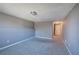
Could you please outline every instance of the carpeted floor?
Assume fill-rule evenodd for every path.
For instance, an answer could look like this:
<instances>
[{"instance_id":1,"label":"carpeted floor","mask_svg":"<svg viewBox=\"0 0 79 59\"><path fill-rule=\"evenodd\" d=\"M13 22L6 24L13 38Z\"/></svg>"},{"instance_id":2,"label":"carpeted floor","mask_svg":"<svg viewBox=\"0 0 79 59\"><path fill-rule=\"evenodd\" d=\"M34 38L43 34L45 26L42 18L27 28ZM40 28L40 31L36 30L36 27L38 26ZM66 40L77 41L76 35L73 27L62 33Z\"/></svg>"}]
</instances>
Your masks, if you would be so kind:
<instances>
[{"instance_id":1,"label":"carpeted floor","mask_svg":"<svg viewBox=\"0 0 79 59\"><path fill-rule=\"evenodd\" d=\"M64 44L63 43L59 43L55 42L52 40L45 39L37 38L33 38L33 39L23 42L19 44L13 46L1 51L0 54L1 55L68 55L69 54Z\"/></svg>"}]
</instances>

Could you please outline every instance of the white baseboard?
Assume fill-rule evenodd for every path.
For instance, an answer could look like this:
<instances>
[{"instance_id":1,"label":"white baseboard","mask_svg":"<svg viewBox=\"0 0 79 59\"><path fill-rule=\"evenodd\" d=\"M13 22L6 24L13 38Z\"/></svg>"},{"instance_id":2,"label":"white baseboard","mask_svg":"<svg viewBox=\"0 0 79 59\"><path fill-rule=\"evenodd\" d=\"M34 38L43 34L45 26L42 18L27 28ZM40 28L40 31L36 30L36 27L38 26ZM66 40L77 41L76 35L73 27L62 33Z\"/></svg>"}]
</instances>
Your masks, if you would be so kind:
<instances>
[{"instance_id":1,"label":"white baseboard","mask_svg":"<svg viewBox=\"0 0 79 59\"><path fill-rule=\"evenodd\" d=\"M26 39L25 39L12 44L5 46L1 48L0 49L1 50L8 48L12 46L16 45L25 41L27 41L35 37L31 37Z\"/></svg>"},{"instance_id":2,"label":"white baseboard","mask_svg":"<svg viewBox=\"0 0 79 59\"><path fill-rule=\"evenodd\" d=\"M64 44L70 55L72 55L72 54L69 49L66 43L66 39L64 43Z\"/></svg>"},{"instance_id":3,"label":"white baseboard","mask_svg":"<svg viewBox=\"0 0 79 59\"><path fill-rule=\"evenodd\" d=\"M51 39L53 38L44 37L36 36L38 38L47 39Z\"/></svg>"}]
</instances>

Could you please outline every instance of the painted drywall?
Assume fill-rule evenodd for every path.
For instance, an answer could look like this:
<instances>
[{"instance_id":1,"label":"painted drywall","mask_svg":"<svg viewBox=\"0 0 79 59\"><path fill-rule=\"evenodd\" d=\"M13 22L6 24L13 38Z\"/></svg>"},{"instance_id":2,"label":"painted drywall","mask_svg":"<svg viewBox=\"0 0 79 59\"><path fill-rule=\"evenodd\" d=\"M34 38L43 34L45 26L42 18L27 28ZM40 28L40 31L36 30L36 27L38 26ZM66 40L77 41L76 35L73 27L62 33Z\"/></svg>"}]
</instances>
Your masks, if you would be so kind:
<instances>
[{"instance_id":1,"label":"painted drywall","mask_svg":"<svg viewBox=\"0 0 79 59\"><path fill-rule=\"evenodd\" d=\"M49 38L51 39L52 37L52 22L48 21L50 22L36 22L35 25L35 35L36 37Z\"/></svg>"},{"instance_id":2,"label":"painted drywall","mask_svg":"<svg viewBox=\"0 0 79 59\"><path fill-rule=\"evenodd\" d=\"M33 22L28 21L18 18L11 16L1 13L0 14L0 48L8 45L19 41L23 40L32 36L34 36L34 26Z\"/></svg>"},{"instance_id":3,"label":"painted drywall","mask_svg":"<svg viewBox=\"0 0 79 59\"><path fill-rule=\"evenodd\" d=\"M64 32L65 30L64 34L65 44L66 44L68 48L72 55L73 54L79 54L79 4L77 4L72 10L69 15L68 15L66 20L65 23L65 29Z\"/></svg>"}]
</instances>

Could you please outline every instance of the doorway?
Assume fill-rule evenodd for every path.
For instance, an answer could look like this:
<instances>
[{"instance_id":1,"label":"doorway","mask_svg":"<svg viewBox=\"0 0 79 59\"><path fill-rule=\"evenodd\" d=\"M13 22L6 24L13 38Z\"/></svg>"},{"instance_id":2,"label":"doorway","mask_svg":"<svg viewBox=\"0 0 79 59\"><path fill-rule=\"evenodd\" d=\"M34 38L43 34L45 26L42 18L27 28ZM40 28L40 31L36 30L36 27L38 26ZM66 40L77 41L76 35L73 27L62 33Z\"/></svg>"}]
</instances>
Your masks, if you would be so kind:
<instances>
[{"instance_id":1,"label":"doorway","mask_svg":"<svg viewBox=\"0 0 79 59\"><path fill-rule=\"evenodd\" d=\"M53 21L53 35L52 35L54 40L58 41L63 40L63 28L64 22L62 21Z\"/></svg>"}]
</instances>

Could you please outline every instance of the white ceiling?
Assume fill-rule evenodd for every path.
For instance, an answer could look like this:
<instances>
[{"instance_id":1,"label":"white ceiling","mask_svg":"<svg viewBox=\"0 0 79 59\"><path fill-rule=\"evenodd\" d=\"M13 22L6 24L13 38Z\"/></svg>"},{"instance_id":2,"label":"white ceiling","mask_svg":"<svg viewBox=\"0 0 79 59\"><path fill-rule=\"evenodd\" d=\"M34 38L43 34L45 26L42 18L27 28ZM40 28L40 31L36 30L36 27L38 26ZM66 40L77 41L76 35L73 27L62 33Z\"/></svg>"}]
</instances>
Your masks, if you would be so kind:
<instances>
[{"instance_id":1,"label":"white ceiling","mask_svg":"<svg viewBox=\"0 0 79 59\"><path fill-rule=\"evenodd\" d=\"M42 3L44 4L37 3L33 4L35 3L15 3L17 4L13 3L3 3L5 4L1 3L0 6L0 11L9 15L15 16L21 18L25 19L26 20L35 21L33 22L44 21L49 21L59 19L61 19L67 16L70 11L71 11L75 4L67 3L62 3L64 4L60 3ZM33 16L33 15L29 13L32 11L36 11L38 15Z\"/></svg>"}]
</instances>

